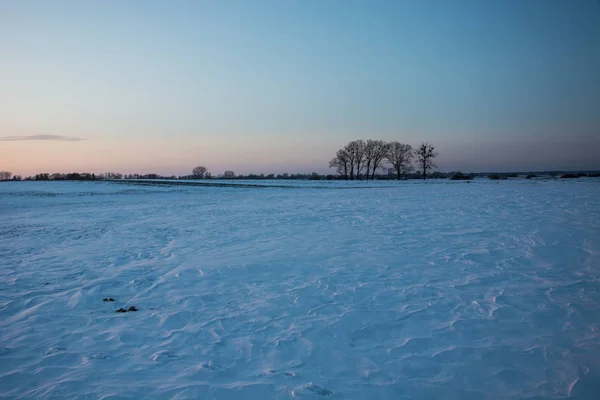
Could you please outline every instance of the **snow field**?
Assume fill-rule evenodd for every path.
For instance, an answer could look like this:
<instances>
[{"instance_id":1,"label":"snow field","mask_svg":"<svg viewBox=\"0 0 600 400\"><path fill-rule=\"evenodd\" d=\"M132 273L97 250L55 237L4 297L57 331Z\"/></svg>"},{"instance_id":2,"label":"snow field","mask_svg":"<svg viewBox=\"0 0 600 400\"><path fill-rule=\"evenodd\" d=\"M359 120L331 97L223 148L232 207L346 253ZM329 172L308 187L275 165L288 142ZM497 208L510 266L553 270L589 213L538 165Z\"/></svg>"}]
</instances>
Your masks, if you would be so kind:
<instances>
[{"instance_id":1,"label":"snow field","mask_svg":"<svg viewBox=\"0 0 600 400\"><path fill-rule=\"evenodd\" d=\"M338 189L346 183L322 184L325 188L221 188L98 183L44 182L0 183L0 398L273 398L432 399L597 398L600 394L600 181L591 179L567 181L494 181L364 184L364 188ZM115 313L118 308L138 307L138 312Z\"/></svg>"}]
</instances>

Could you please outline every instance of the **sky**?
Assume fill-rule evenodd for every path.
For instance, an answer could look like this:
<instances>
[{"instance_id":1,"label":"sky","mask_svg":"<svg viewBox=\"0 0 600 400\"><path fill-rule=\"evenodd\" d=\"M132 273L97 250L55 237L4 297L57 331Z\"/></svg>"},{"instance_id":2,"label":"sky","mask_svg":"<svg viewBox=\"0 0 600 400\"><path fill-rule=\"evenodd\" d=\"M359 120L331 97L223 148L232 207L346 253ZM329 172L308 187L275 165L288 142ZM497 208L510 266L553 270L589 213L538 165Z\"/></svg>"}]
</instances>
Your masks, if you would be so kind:
<instances>
[{"instance_id":1,"label":"sky","mask_svg":"<svg viewBox=\"0 0 600 400\"><path fill-rule=\"evenodd\" d=\"M195 165L205 165L214 175L229 169L238 173L329 172L328 163L338 149L351 140L371 138L412 144L433 143L439 154L437 162L440 171L484 172L600 169L600 0L555 0L355 1L349 0L257 1L175 1L0 0L0 169L24 175L72 171L176 174L189 174Z\"/></svg>"}]
</instances>

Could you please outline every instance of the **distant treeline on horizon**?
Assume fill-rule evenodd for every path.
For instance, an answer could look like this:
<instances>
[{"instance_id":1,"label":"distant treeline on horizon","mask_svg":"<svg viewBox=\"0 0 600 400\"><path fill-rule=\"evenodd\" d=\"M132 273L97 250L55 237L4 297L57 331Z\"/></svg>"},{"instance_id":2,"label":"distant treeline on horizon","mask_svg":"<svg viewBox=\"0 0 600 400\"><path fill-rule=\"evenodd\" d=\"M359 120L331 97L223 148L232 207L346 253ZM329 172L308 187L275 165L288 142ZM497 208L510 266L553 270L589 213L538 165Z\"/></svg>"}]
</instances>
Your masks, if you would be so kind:
<instances>
[{"instance_id":1,"label":"distant treeline on horizon","mask_svg":"<svg viewBox=\"0 0 600 400\"><path fill-rule=\"evenodd\" d=\"M0 181L89 181L151 179L174 180L227 180L231 179L240 180L345 180L344 176L329 174L308 173L258 174L236 175L232 170L220 175L211 175L206 173L201 177L193 174L176 176L177 175L165 176L153 173L149 174L93 173L42 173L32 176L24 177L5 171L0 171ZM493 180L503 180L511 178L524 178L529 179L541 177L559 178L564 179L586 177L600 177L600 171L561 171L494 173L473 173L465 174L459 171L443 172L436 172L429 174L430 179L470 180L476 177L482 178L486 177ZM397 180L396 172L391 170L384 174L376 174L373 179L380 180ZM403 173L402 180L422 179L422 173Z\"/></svg>"},{"instance_id":2,"label":"distant treeline on horizon","mask_svg":"<svg viewBox=\"0 0 600 400\"><path fill-rule=\"evenodd\" d=\"M96 174L75 172L69 173L41 173L24 178L7 171L0 171L0 181L85 181L139 179L187 180L223 179L252 180L386 180L436 179L470 180L476 177L487 177L494 180L523 177L527 179L537 178L539 175L559 178L600 177L600 171L565 171L493 173L475 173L465 174L459 171L444 172L432 171L437 166L434 161L438 154L432 144L424 142L415 148L408 144L400 143L396 141L388 142L370 139L366 140L359 139L350 142L336 152L335 157L329 161L329 167L334 168L337 174L302 173L288 174L258 174L236 175L234 171L226 170L221 174L213 175L206 166L199 165L193 168L191 175L165 176L153 173L147 174L126 174L110 172Z\"/></svg>"}]
</instances>

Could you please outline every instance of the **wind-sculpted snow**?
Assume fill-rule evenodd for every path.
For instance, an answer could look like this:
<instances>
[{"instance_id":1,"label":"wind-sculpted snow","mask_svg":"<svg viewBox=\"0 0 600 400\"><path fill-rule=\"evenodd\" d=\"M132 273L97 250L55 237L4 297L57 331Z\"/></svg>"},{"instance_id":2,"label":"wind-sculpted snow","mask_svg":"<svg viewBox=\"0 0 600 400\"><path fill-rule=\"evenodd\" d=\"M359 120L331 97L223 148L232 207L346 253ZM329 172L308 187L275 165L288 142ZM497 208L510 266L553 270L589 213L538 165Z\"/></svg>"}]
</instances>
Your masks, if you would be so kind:
<instances>
[{"instance_id":1,"label":"wind-sculpted snow","mask_svg":"<svg viewBox=\"0 0 600 400\"><path fill-rule=\"evenodd\" d=\"M572 181L500 181L397 183L347 190L303 188L296 189L121 185L106 183L0 183L0 398L259 399L275 398L402 399L597 399L600 395L600 181L583 179Z\"/></svg>"}]
</instances>

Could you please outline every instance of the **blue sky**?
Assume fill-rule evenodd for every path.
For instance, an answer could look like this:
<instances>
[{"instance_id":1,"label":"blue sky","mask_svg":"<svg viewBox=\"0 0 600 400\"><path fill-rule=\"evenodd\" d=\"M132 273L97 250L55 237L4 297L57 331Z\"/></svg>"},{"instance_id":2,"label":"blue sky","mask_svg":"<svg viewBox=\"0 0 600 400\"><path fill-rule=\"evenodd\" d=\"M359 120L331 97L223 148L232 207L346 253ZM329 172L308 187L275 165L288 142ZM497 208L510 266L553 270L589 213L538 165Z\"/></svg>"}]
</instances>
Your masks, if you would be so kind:
<instances>
[{"instance_id":1,"label":"blue sky","mask_svg":"<svg viewBox=\"0 0 600 400\"><path fill-rule=\"evenodd\" d=\"M264 172L328 171L327 162L338 148L355 138L396 140L417 146L423 140L437 145L439 170L490 171L568 169L600 169L600 0L459 1L52 1L4 0L0 6L0 169L26 174L43 171L108 170L186 174L197 164L206 164L211 171ZM51 140L55 137L80 138L84 140Z\"/></svg>"}]
</instances>

